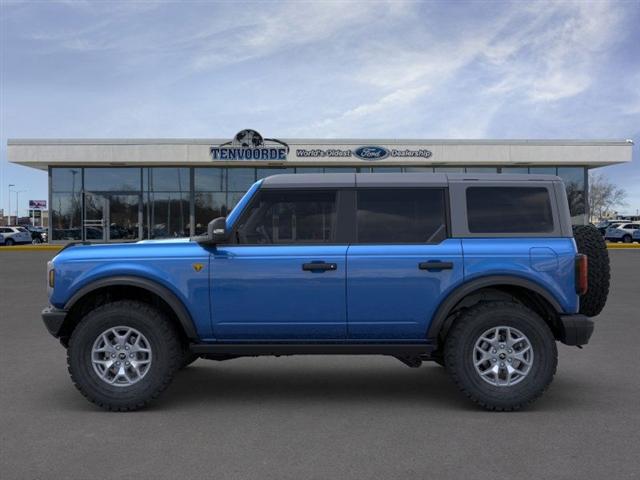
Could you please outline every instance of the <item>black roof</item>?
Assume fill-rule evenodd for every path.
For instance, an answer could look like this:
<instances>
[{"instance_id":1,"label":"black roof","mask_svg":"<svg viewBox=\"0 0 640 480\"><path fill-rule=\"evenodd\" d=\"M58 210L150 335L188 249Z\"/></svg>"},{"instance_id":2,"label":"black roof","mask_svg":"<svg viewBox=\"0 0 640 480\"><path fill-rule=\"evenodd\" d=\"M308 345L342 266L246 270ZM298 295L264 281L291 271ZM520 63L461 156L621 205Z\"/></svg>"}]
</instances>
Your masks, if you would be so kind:
<instances>
[{"instance_id":1,"label":"black roof","mask_svg":"<svg viewBox=\"0 0 640 480\"><path fill-rule=\"evenodd\" d=\"M485 181L559 181L559 177L551 175L523 174L483 174L408 172L406 173L347 173L283 174L266 177L262 184L262 188L298 188L349 187L388 187L399 186L406 187L447 186L450 182Z\"/></svg>"}]
</instances>

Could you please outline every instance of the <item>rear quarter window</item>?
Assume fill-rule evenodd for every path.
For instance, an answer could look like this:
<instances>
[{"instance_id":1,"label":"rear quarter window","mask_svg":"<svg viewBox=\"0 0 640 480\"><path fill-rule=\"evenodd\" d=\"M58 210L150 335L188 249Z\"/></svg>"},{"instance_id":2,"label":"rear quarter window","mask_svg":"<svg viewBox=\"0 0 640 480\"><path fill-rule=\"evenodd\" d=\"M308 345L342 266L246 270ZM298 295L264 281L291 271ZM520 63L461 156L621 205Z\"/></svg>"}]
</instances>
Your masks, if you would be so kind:
<instances>
[{"instance_id":1,"label":"rear quarter window","mask_svg":"<svg viewBox=\"0 0 640 480\"><path fill-rule=\"evenodd\" d=\"M482 187L469 187L466 191L467 214L468 228L471 233L485 233L489 234L510 233L541 233L552 232L554 228L553 217L550 198L548 190L543 187L514 187L484 186Z\"/></svg>"}]
</instances>

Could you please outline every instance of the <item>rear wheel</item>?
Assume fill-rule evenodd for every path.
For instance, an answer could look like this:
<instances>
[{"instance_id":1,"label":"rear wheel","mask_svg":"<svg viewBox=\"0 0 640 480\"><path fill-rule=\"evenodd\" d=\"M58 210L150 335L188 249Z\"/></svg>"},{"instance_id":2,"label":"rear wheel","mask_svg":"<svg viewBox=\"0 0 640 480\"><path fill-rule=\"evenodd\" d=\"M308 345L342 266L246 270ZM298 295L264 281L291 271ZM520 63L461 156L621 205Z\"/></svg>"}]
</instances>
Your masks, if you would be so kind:
<instances>
[{"instance_id":1,"label":"rear wheel","mask_svg":"<svg viewBox=\"0 0 640 480\"><path fill-rule=\"evenodd\" d=\"M629 236L628 234L623 237L623 243L630 243L632 242L632 238L630 234Z\"/></svg>"},{"instance_id":2,"label":"rear wheel","mask_svg":"<svg viewBox=\"0 0 640 480\"><path fill-rule=\"evenodd\" d=\"M520 304L511 302L490 302L474 306L461 315L453 326L445 342L445 361L448 372L460 389L474 402L489 410L510 411L522 408L540 396L552 381L557 365L557 349L553 334L544 321L533 311Z\"/></svg>"},{"instance_id":3,"label":"rear wheel","mask_svg":"<svg viewBox=\"0 0 640 480\"><path fill-rule=\"evenodd\" d=\"M592 225L573 226L574 238L577 246L578 252L587 255L588 259L588 290L585 294L580 296L580 313L591 317L599 314L605 306L608 295L610 283L610 267L608 251L605 242L597 228Z\"/></svg>"},{"instance_id":4,"label":"rear wheel","mask_svg":"<svg viewBox=\"0 0 640 480\"><path fill-rule=\"evenodd\" d=\"M14 241L14 240L10 238L5 240L5 245L8 246L13 246L15 242Z\"/></svg>"},{"instance_id":5,"label":"rear wheel","mask_svg":"<svg viewBox=\"0 0 640 480\"><path fill-rule=\"evenodd\" d=\"M174 327L161 311L145 303L124 300L106 304L92 311L83 318L71 336L68 351L68 367L73 382L85 397L104 409L118 411L137 410L159 396L168 385L183 359L181 345Z\"/></svg>"}]
</instances>

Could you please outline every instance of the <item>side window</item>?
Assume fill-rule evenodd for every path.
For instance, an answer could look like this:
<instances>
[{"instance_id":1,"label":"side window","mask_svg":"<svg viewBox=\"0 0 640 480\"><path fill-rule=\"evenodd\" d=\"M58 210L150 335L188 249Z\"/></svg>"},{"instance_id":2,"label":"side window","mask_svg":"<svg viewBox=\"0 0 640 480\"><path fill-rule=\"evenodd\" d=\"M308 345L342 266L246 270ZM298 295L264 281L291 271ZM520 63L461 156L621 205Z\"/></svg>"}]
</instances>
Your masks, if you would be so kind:
<instances>
[{"instance_id":1,"label":"side window","mask_svg":"<svg viewBox=\"0 0 640 480\"><path fill-rule=\"evenodd\" d=\"M240 220L238 228L238 243L243 244L303 244L334 243L336 234L336 191L321 191L307 190L303 191L289 190L270 191L264 190L258 194Z\"/></svg>"},{"instance_id":2,"label":"side window","mask_svg":"<svg viewBox=\"0 0 640 480\"><path fill-rule=\"evenodd\" d=\"M362 243L437 243L446 238L446 223L445 190L440 188L403 189L389 188L379 189L362 189L357 192L357 242Z\"/></svg>"},{"instance_id":3,"label":"side window","mask_svg":"<svg viewBox=\"0 0 640 480\"><path fill-rule=\"evenodd\" d=\"M468 187L466 193L468 230L473 233L539 233L552 232L554 228L552 212L548 189L541 187Z\"/></svg>"}]
</instances>

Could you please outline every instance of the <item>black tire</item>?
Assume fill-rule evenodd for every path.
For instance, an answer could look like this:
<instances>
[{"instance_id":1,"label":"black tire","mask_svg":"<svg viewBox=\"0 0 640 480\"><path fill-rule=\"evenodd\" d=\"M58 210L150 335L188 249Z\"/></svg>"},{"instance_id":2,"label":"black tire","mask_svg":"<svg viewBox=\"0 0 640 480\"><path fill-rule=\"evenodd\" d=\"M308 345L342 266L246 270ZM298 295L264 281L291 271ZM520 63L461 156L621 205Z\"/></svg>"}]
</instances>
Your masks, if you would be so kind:
<instances>
[{"instance_id":1,"label":"black tire","mask_svg":"<svg viewBox=\"0 0 640 480\"><path fill-rule=\"evenodd\" d=\"M552 381L557 365L557 348L553 334L545 322L533 311L518 303L510 302L488 302L473 306L460 316L452 327L445 342L445 361L448 373L464 394L477 404L491 411L510 411L517 410L531 403L543 393ZM492 385L481 378L474 365L474 352L476 342L485 331L496 327L509 327L517 329L529 339L533 353L533 358L529 373L518 383L508 386L498 386Z\"/></svg>"},{"instance_id":2,"label":"black tire","mask_svg":"<svg viewBox=\"0 0 640 480\"><path fill-rule=\"evenodd\" d=\"M586 293L580 297L580 313L590 317L598 315L603 309L606 303L610 286L610 262L607 248L604 240L595 226L591 225L573 226L573 230L574 238L579 252L588 256L588 289Z\"/></svg>"},{"instance_id":3,"label":"black tire","mask_svg":"<svg viewBox=\"0 0 640 480\"><path fill-rule=\"evenodd\" d=\"M135 301L123 300L102 305L86 315L72 333L67 352L68 369L74 384L87 399L104 409L112 411L132 411L143 407L161 394L171 381L175 372L180 366L183 359L183 352L178 333L163 312L145 303ZM94 370L91 359L93 343L105 330L118 326L134 328L148 339L152 353L152 361L146 374L136 383L126 386L113 386L102 380Z\"/></svg>"},{"instance_id":4,"label":"black tire","mask_svg":"<svg viewBox=\"0 0 640 480\"><path fill-rule=\"evenodd\" d=\"M632 238L630 234L629 236L628 234L622 237L624 238L622 239L623 243L630 243L632 242Z\"/></svg>"},{"instance_id":5,"label":"black tire","mask_svg":"<svg viewBox=\"0 0 640 480\"><path fill-rule=\"evenodd\" d=\"M14 240L10 238L5 240L5 245L8 246L13 246L15 242L14 241Z\"/></svg>"}]
</instances>

